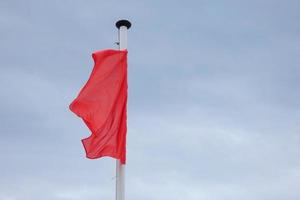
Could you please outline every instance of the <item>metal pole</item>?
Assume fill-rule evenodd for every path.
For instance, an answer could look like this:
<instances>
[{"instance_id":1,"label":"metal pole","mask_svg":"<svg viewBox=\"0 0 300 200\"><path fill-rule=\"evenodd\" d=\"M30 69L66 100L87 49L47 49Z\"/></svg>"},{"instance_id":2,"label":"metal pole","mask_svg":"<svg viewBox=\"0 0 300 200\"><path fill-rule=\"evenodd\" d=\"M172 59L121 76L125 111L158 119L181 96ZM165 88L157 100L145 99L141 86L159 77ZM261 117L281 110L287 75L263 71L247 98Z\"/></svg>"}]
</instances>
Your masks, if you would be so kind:
<instances>
[{"instance_id":1,"label":"metal pole","mask_svg":"<svg viewBox=\"0 0 300 200\"><path fill-rule=\"evenodd\" d=\"M125 165L121 164L120 160L117 160L116 163L116 200L125 200ZM127 20L120 20L116 22L116 27L117 27L119 31L118 36L119 34L119 50L122 50L127 49L127 30L131 27L131 23Z\"/></svg>"}]
</instances>

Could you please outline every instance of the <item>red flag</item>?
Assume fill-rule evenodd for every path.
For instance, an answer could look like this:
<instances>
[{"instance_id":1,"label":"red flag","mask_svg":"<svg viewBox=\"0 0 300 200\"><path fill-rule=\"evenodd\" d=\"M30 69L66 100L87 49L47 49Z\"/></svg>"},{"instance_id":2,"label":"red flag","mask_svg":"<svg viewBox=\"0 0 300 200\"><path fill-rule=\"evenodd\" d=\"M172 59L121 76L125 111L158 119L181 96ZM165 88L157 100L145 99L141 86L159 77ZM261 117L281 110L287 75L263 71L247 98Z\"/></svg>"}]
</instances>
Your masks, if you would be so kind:
<instances>
[{"instance_id":1,"label":"red flag","mask_svg":"<svg viewBox=\"0 0 300 200\"><path fill-rule=\"evenodd\" d=\"M93 159L105 156L109 156L120 160L122 164L125 164L126 158L126 143L127 121L127 50L104 50L93 53L92 55L95 64L92 72L87 82L80 92L76 99L70 104L70 110L82 118L92 133L89 137L82 140L86 153L87 158Z\"/></svg>"}]
</instances>

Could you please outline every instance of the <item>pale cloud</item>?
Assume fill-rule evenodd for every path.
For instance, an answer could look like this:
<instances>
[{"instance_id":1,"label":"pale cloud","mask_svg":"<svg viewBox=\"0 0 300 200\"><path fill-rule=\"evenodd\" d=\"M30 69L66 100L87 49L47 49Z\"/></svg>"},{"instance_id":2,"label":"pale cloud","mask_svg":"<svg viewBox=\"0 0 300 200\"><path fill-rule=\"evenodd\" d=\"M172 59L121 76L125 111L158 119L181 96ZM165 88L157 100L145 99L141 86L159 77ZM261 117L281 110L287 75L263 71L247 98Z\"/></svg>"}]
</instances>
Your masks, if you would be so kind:
<instances>
[{"instance_id":1,"label":"pale cloud","mask_svg":"<svg viewBox=\"0 0 300 200\"><path fill-rule=\"evenodd\" d=\"M297 187L300 183L300 147L299 122L300 118L299 67L300 62L299 13L299 1L221 1L215 2L203 0L186 2L136 1L91 1L87 2L73 1L0 1L0 43L0 80L1 96L0 157L0 200L59 199L63 200L104 199L113 199L115 188L115 164L114 159L86 160L80 140L90 134L83 122L69 111L68 106L88 77L93 65L91 54L95 49L116 48L117 30L113 24L120 18L128 18L134 23L128 34L129 54L128 157L126 169L126 185L127 197L131 199L163 200L167 199L214 200L222 199L227 200L241 199L248 200L299 200L300 194Z\"/></svg>"}]
</instances>

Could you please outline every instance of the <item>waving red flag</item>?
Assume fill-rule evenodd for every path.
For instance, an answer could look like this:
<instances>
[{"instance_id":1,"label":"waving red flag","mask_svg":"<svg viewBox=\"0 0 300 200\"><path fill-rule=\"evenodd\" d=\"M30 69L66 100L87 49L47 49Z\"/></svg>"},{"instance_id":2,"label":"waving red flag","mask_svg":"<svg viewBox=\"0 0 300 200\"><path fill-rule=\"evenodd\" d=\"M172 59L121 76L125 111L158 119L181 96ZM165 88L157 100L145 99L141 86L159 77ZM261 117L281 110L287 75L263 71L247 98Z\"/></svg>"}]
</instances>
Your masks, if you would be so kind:
<instances>
[{"instance_id":1,"label":"waving red flag","mask_svg":"<svg viewBox=\"0 0 300 200\"><path fill-rule=\"evenodd\" d=\"M91 159L99 158L105 156L109 156L120 160L122 164L125 164L126 158L126 143L127 121L127 50L104 50L93 53L92 55L95 64L89 79L85 85L81 90L77 98L71 103L70 107L71 111L81 117L92 133L89 137L82 140L86 152L86 156Z\"/></svg>"}]
</instances>

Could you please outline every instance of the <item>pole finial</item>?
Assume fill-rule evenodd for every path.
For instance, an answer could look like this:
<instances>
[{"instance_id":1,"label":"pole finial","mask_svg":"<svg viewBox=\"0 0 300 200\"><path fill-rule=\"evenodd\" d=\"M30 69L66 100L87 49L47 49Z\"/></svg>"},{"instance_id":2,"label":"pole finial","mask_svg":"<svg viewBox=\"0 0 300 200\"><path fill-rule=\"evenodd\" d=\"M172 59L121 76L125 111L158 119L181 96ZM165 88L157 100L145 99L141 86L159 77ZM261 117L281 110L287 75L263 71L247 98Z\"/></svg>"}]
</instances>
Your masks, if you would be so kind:
<instances>
[{"instance_id":1,"label":"pole finial","mask_svg":"<svg viewBox=\"0 0 300 200\"><path fill-rule=\"evenodd\" d=\"M127 20L123 19L118 21L117 20L116 24L115 24L118 29L122 26L126 26L128 30L131 26L131 22Z\"/></svg>"}]
</instances>

